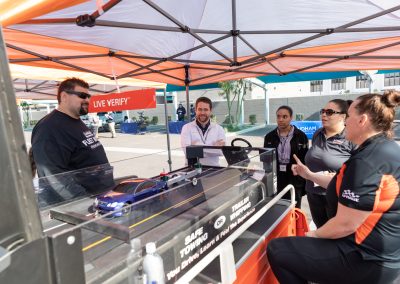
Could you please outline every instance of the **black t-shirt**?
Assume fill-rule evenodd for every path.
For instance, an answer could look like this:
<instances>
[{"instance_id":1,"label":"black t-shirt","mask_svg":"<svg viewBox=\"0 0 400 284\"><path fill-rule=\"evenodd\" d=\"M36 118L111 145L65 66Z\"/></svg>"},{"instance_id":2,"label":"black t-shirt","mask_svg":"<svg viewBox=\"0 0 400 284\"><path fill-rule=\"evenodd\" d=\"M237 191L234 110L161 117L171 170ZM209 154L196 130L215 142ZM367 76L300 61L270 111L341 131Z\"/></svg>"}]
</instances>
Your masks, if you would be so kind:
<instances>
[{"instance_id":1,"label":"black t-shirt","mask_svg":"<svg viewBox=\"0 0 400 284\"><path fill-rule=\"evenodd\" d=\"M58 177L52 181L52 188L58 188L58 193L65 194L65 198L73 197L87 190L91 191L95 190L99 183L104 184L111 185L112 173L111 176L99 178L96 175L95 165L102 169L110 168L106 154L102 145L84 123L79 119L75 119L57 110L55 110L39 121L33 130L31 140L34 159L39 177L48 177L59 173L72 172L68 179L67 174L63 174L63 179ZM73 191L70 190L65 193L65 187L74 187ZM81 169L88 168L86 175ZM61 183L57 185L53 184L58 181ZM79 185L85 187L80 189ZM81 170L81 172L76 172L76 170Z\"/></svg>"},{"instance_id":2,"label":"black t-shirt","mask_svg":"<svg viewBox=\"0 0 400 284\"><path fill-rule=\"evenodd\" d=\"M366 140L346 163L342 167L339 172L330 183L327 190L327 199L330 218L336 215L338 201L346 207L373 212L354 233L345 238L342 243L344 249L357 248L366 260L380 261L383 266L400 268L400 198L399 193L400 171L400 147L393 141L389 139L382 133Z\"/></svg>"}]
</instances>

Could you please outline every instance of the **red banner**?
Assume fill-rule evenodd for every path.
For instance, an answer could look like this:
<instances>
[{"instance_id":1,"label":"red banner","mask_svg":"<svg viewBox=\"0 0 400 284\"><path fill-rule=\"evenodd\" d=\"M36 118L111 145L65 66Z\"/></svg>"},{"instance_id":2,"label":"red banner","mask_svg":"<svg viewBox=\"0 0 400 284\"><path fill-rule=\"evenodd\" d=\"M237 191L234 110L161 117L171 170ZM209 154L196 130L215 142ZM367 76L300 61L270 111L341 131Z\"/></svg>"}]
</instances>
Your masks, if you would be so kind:
<instances>
[{"instance_id":1,"label":"red banner","mask_svg":"<svg viewBox=\"0 0 400 284\"><path fill-rule=\"evenodd\" d=\"M143 109L156 108L156 100L155 96L156 94L155 89L145 89L143 90L139 90L129 91L121 93L115 93L104 95L95 95L91 97L89 107L89 112L98 112L117 111L128 110Z\"/></svg>"}]
</instances>

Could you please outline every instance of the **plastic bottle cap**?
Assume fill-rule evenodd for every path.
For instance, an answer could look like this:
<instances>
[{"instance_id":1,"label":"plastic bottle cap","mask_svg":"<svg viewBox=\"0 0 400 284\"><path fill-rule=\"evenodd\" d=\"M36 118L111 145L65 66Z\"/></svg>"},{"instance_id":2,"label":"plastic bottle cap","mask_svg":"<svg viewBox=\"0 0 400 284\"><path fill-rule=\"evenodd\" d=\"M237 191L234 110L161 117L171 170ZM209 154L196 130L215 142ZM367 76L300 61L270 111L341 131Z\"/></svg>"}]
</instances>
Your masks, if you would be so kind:
<instances>
[{"instance_id":1,"label":"plastic bottle cap","mask_svg":"<svg viewBox=\"0 0 400 284\"><path fill-rule=\"evenodd\" d=\"M150 242L146 244L146 253L151 254L155 253L156 251L156 246L154 242Z\"/></svg>"}]
</instances>

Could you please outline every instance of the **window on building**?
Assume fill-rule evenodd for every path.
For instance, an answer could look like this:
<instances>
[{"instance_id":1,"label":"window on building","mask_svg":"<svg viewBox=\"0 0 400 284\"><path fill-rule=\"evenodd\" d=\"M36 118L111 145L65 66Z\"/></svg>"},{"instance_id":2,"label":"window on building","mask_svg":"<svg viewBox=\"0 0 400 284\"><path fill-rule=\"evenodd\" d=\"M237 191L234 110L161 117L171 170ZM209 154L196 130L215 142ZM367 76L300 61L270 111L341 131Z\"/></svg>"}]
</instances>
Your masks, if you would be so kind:
<instances>
[{"instance_id":1,"label":"window on building","mask_svg":"<svg viewBox=\"0 0 400 284\"><path fill-rule=\"evenodd\" d=\"M164 101L164 96L156 96L156 104L164 104L165 100ZM167 94L166 98L167 100L167 104L173 103L173 96L168 96Z\"/></svg>"},{"instance_id":2,"label":"window on building","mask_svg":"<svg viewBox=\"0 0 400 284\"><path fill-rule=\"evenodd\" d=\"M356 79L356 88L358 89L365 88L369 88L369 81L367 77L368 76L362 75L361 76L357 76Z\"/></svg>"},{"instance_id":3,"label":"window on building","mask_svg":"<svg viewBox=\"0 0 400 284\"><path fill-rule=\"evenodd\" d=\"M344 90L346 86L346 78L339 78L337 79L332 79L331 82L331 88L333 91L338 90Z\"/></svg>"},{"instance_id":4,"label":"window on building","mask_svg":"<svg viewBox=\"0 0 400 284\"><path fill-rule=\"evenodd\" d=\"M384 75L384 86L396 86L400 85L400 72L395 72L393 73L388 73Z\"/></svg>"},{"instance_id":5,"label":"window on building","mask_svg":"<svg viewBox=\"0 0 400 284\"><path fill-rule=\"evenodd\" d=\"M311 92L322 92L323 88L323 81L321 80L317 80L313 81L310 81L310 86Z\"/></svg>"}]
</instances>

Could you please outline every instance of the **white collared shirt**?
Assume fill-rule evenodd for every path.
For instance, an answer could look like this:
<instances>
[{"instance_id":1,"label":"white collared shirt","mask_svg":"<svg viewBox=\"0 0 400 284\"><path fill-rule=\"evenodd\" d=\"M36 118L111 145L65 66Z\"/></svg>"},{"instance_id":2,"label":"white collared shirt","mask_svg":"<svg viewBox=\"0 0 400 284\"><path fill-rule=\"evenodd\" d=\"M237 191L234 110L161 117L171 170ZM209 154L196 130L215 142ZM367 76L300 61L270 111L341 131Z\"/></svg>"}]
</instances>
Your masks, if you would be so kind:
<instances>
[{"instance_id":1,"label":"white collared shirt","mask_svg":"<svg viewBox=\"0 0 400 284\"><path fill-rule=\"evenodd\" d=\"M192 145L202 145L213 146L217 141L223 139L226 143L226 138L224 130L220 125L211 122L206 132L203 135L202 131L196 123L196 121L193 121L184 125L181 132L181 146L186 155L186 147ZM222 151L214 149L204 149L204 158L200 159L200 163L204 165L215 166L219 166L219 156L222 156Z\"/></svg>"}]
</instances>

